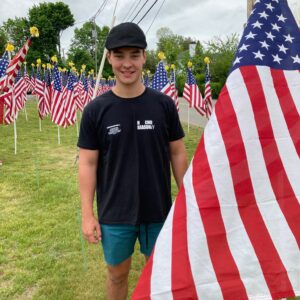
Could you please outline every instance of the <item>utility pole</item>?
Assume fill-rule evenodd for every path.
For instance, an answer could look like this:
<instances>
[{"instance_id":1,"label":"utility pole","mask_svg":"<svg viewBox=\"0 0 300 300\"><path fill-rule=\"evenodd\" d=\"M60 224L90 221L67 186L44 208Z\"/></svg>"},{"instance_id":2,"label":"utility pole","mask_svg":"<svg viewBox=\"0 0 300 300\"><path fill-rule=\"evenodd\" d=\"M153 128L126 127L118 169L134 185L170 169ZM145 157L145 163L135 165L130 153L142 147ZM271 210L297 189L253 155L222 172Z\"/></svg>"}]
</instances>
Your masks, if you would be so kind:
<instances>
[{"instance_id":1,"label":"utility pole","mask_svg":"<svg viewBox=\"0 0 300 300\"><path fill-rule=\"evenodd\" d=\"M250 15L254 5L255 1L256 0L247 0L247 19L248 19Z\"/></svg>"},{"instance_id":2,"label":"utility pole","mask_svg":"<svg viewBox=\"0 0 300 300\"><path fill-rule=\"evenodd\" d=\"M95 44L95 55L94 53L95 61L95 72L97 75L97 29L95 19L96 18L95 15L92 19L92 20L94 24L94 30L92 32L92 37L94 38Z\"/></svg>"}]
</instances>

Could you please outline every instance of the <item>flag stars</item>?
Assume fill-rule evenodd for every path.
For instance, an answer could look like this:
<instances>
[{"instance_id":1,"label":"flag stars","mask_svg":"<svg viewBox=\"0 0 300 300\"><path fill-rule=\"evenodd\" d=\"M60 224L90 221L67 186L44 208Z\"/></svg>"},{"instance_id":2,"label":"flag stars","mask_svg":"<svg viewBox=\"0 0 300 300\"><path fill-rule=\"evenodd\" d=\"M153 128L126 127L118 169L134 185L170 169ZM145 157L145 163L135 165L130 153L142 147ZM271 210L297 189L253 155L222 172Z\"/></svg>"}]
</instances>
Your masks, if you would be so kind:
<instances>
[{"instance_id":1,"label":"flag stars","mask_svg":"<svg viewBox=\"0 0 300 300\"><path fill-rule=\"evenodd\" d=\"M297 55L293 57L294 56L291 56L293 60L293 64L294 63L300 64L300 57L298 55L297 53Z\"/></svg>"},{"instance_id":2,"label":"flag stars","mask_svg":"<svg viewBox=\"0 0 300 300\"><path fill-rule=\"evenodd\" d=\"M255 34L250 31L248 34L248 35L245 36L247 40L251 38L252 39L254 39L257 34Z\"/></svg>"},{"instance_id":3,"label":"flag stars","mask_svg":"<svg viewBox=\"0 0 300 300\"><path fill-rule=\"evenodd\" d=\"M266 41L261 42L260 40L261 47L267 49L268 51L270 46L269 43L268 45Z\"/></svg>"},{"instance_id":4,"label":"flag stars","mask_svg":"<svg viewBox=\"0 0 300 300\"><path fill-rule=\"evenodd\" d=\"M293 43L293 40L296 38L292 37L289 33L288 35L284 35L285 39L286 42L290 42Z\"/></svg>"},{"instance_id":5,"label":"flag stars","mask_svg":"<svg viewBox=\"0 0 300 300\"><path fill-rule=\"evenodd\" d=\"M257 20L256 22L252 24L253 28L257 28L261 29L261 28L263 24L264 23L261 23Z\"/></svg>"},{"instance_id":6,"label":"flag stars","mask_svg":"<svg viewBox=\"0 0 300 300\"><path fill-rule=\"evenodd\" d=\"M278 26L275 22L274 24L272 23L271 22L272 28L272 29L278 31L278 33L281 28L282 27Z\"/></svg>"},{"instance_id":7,"label":"flag stars","mask_svg":"<svg viewBox=\"0 0 300 300\"><path fill-rule=\"evenodd\" d=\"M281 15L277 15L278 21L282 21L284 24L286 19L288 19L284 17L282 13Z\"/></svg>"},{"instance_id":8,"label":"flag stars","mask_svg":"<svg viewBox=\"0 0 300 300\"><path fill-rule=\"evenodd\" d=\"M259 13L261 19L262 18L263 18L267 20L268 16L269 17L268 13L267 15L265 11L261 12L263 13Z\"/></svg>"},{"instance_id":9,"label":"flag stars","mask_svg":"<svg viewBox=\"0 0 300 300\"><path fill-rule=\"evenodd\" d=\"M259 51L261 50L256 51L258 52L253 52L253 54L254 54L256 59L260 59L262 61L264 56L266 56Z\"/></svg>"},{"instance_id":10,"label":"flag stars","mask_svg":"<svg viewBox=\"0 0 300 300\"><path fill-rule=\"evenodd\" d=\"M238 57L238 55L233 63L234 64L232 65L239 64L241 60L243 57Z\"/></svg>"},{"instance_id":11,"label":"flag stars","mask_svg":"<svg viewBox=\"0 0 300 300\"><path fill-rule=\"evenodd\" d=\"M272 40L273 41L275 37L276 36L272 35L272 32L268 32L270 33L266 32L267 38Z\"/></svg>"},{"instance_id":12,"label":"flag stars","mask_svg":"<svg viewBox=\"0 0 300 300\"><path fill-rule=\"evenodd\" d=\"M279 0L271 0L274 2L279 3Z\"/></svg>"},{"instance_id":13,"label":"flag stars","mask_svg":"<svg viewBox=\"0 0 300 300\"><path fill-rule=\"evenodd\" d=\"M282 58L279 57L277 53L276 55L272 55L273 57L273 62L277 62L279 65L281 62Z\"/></svg>"},{"instance_id":14,"label":"flag stars","mask_svg":"<svg viewBox=\"0 0 300 300\"><path fill-rule=\"evenodd\" d=\"M243 44L239 49L239 52L246 51L248 50L248 48L250 45Z\"/></svg>"},{"instance_id":15,"label":"flag stars","mask_svg":"<svg viewBox=\"0 0 300 300\"><path fill-rule=\"evenodd\" d=\"M282 44L283 45L278 45L279 49L280 52L284 52L286 55L286 51L289 49L287 48Z\"/></svg>"},{"instance_id":16,"label":"flag stars","mask_svg":"<svg viewBox=\"0 0 300 300\"><path fill-rule=\"evenodd\" d=\"M266 9L268 9L272 11L274 10L274 8L271 3L267 4L264 5L266 5Z\"/></svg>"}]
</instances>

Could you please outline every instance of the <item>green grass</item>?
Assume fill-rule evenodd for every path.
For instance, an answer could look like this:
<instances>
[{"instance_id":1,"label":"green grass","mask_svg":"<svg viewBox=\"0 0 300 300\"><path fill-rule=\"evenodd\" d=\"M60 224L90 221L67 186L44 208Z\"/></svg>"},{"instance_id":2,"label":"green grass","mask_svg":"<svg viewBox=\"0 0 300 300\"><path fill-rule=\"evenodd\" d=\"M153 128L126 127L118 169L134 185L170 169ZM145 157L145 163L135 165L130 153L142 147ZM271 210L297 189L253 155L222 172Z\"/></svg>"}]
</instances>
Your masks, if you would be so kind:
<instances>
[{"instance_id":1,"label":"green grass","mask_svg":"<svg viewBox=\"0 0 300 300\"><path fill-rule=\"evenodd\" d=\"M77 137L76 126L66 129L61 129L61 145L57 141L57 127L50 122L48 118L42 122L42 129L40 133L36 105L36 101L30 100L27 104L28 121L26 121L24 111L20 112L17 122L18 144L18 153L14 156L14 132L13 125L7 126L0 126L0 160L4 163L0 168L0 299L105 299L104 291L105 281L105 265L100 246L90 245L82 239L80 228L80 202L77 181L76 147ZM144 263L144 258L137 250L133 258L129 289L131 294L136 284ZM202 129L191 127L185 138L189 158L191 158L202 133ZM176 196L177 190L173 179L172 184L172 195Z\"/></svg>"}]
</instances>

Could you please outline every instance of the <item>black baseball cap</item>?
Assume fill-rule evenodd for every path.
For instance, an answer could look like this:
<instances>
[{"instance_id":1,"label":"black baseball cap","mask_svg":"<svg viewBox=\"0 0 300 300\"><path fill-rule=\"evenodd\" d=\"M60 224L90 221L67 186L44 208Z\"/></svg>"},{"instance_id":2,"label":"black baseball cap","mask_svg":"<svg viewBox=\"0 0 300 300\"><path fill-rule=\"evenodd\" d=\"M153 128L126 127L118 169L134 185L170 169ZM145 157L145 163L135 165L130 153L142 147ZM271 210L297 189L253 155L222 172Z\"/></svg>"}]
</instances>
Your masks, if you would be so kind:
<instances>
[{"instance_id":1,"label":"black baseball cap","mask_svg":"<svg viewBox=\"0 0 300 300\"><path fill-rule=\"evenodd\" d=\"M105 47L109 50L110 50L123 47L134 47L142 49L145 49L147 46L146 38L144 33L140 27L136 24L131 22L126 22L118 25L112 28L109 33L106 40Z\"/></svg>"}]
</instances>

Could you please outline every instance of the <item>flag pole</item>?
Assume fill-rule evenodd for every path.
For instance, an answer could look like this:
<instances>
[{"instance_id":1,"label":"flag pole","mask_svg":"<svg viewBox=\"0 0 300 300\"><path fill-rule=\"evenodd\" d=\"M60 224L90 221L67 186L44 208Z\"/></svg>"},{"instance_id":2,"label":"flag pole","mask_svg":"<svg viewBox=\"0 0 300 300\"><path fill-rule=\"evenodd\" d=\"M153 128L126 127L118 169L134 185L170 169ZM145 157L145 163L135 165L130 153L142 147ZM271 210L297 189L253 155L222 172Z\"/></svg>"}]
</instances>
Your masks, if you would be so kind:
<instances>
[{"instance_id":1,"label":"flag pole","mask_svg":"<svg viewBox=\"0 0 300 300\"><path fill-rule=\"evenodd\" d=\"M13 106L12 104L14 115L14 149L15 149L14 153L16 156L17 152L17 135L16 118L16 110L15 95L13 87L12 90L12 98Z\"/></svg>"},{"instance_id":2,"label":"flag pole","mask_svg":"<svg viewBox=\"0 0 300 300\"><path fill-rule=\"evenodd\" d=\"M26 108L26 102L25 100L24 106L24 110L26 122L28 122L28 118Z\"/></svg>"},{"instance_id":3,"label":"flag pole","mask_svg":"<svg viewBox=\"0 0 300 300\"><path fill-rule=\"evenodd\" d=\"M188 134L190 130L189 131L190 123L189 125L190 121L190 106L188 106Z\"/></svg>"},{"instance_id":4,"label":"flag pole","mask_svg":"<svg viewBox=\"0 0 300 300\"><path fill-rule=\"evenodd\" d=\"M76 109L76 123L77 137L79 137L79 132L78 119L78 112Z\"/></svg>"},{"instance_id":5,"label":"flag pole","mask_svg":"<svg viewBox=\"0 0 300 300\"><path fill-rule=\"evenodd\" d=\"M104 66L105 61L107 53L107 49L105 47L103 53L103 54L99 69L95 86L93 93L92 99L94 99L96 96L99 83L101 76L102 78L102 73ZM110 29L114 26L116 18L115 14L118 2L118 0L117 0L115 6L111 23Z\"/></svg>"},{"instance_id":6,"label":"flag pole","mask_svg":"<svg viewBox=\"0 0 300 300\"><path fill-rule=\"evenodd\" d=\"M61 141L60 143L60 128L57 124L58 130L58 143L60 146Z\"/></svg>"}]
</instances>

